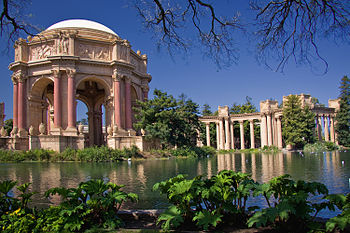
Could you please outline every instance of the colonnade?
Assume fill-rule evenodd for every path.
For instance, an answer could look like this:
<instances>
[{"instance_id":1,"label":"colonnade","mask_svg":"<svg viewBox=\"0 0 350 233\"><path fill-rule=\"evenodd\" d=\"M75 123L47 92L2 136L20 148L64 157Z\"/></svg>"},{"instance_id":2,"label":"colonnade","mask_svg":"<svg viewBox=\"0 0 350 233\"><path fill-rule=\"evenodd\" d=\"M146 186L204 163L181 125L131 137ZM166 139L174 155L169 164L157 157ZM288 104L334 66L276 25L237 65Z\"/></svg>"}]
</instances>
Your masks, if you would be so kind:
<instances>
[{"instance_id":1,"label":"colonnade","mask_svg":"<svg viewBox=\"0 0 350 233\"><path fill-rule=\"evenodd\" d=\"M229 118L231 117L222 117L224 118L213 121L207 121L205 122L206 126L206 142L207 146L211 146L210 131L210 123L215 123L216 125L216 134L217 148L218 150L223 149L227 150L231 149L235 149L234 122L238 122L240 127L240 149L245 149L244 126L244 120L234 120ZM254 119L249 119L250 137L250 148L255 148L254 122Z\"/></svg>"},{"instance_id":2,"label":"colonnade","mask_svg":"<svg viewBox=\"0 0 350 233\"><path fill-rule=\"evenodd\" d=\"M323 140L323 135L325 141L329 141L337 143L337 139L336 141L337 136L335 130L334 118L335 118L334 114L316 114L315 118L316 128L316 136L320 141ZM323 131L322 129L323 127Z\"/></svg>"},{"instance_id":3,"label":"colonnade","mask_svg":"<svg viewBox=\"0 0 350 233\"><path fill-rule=\"evenodd\" d=\"M276 147L281 148L283 147L282 136L282 128L281 117L282 117L280 113L267 112L261 114L260 132L261 136L261 147L268 146L278 146Z\"/></svg>"}]
</instances>

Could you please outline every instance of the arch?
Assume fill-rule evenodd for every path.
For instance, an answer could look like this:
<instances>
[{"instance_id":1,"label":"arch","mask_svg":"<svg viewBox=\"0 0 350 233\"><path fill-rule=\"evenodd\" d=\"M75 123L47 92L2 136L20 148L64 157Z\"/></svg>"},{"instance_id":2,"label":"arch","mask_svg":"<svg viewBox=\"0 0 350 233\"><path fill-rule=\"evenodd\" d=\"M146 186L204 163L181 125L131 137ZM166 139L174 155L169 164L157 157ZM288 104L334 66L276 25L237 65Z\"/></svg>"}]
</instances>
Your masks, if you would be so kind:
<instances>
[{"instance_id":1,"label":"arch","mask_svg":"<svg viewBox=\"0 0 350 233\"><path fill-rule=\"evenodd\" d=\"M42 98L44 92L46 87L50 84L52 83L53 85L53 80L50 78L46 77L42 77L35 80L35 82L31 85L30 92L30 96L35 97Z\"/></svg>"},{"instance_id":2,"label":"arch","mask_svg":"<svg viewBox=\"0 0 350 233\"><path fill-rule=\"evenodd\" d=\"M75 85L75 89L79 89L78 88L81 84L82 83L86 81L92 81L97 83L101 85L105 91L107 96L110 96L111 94L110 90L112 89L111 85L103 78L96 76L88 75L79 79L78 80Z\"/></svg>"}]
</instances>

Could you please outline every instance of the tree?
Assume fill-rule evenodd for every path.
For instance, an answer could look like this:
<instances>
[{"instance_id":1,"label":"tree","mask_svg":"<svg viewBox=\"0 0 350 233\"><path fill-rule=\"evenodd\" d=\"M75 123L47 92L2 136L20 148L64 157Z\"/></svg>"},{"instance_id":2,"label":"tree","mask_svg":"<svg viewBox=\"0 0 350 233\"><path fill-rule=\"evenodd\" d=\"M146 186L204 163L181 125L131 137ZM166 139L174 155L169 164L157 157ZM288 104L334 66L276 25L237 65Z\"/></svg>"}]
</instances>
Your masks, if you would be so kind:
<instances>
[{"instance_id":1,"label":"tree","mask_svg":"<svg viewBox=\"0 0 350 233\"><path fill-rule=\"evenodd\" d=\"M340 108L338 112L336 114L336 124L335 129L337 133L337 139L340 145L349 146L350 146L350 82L349 77L345 76L341 79L340 88L339 86L340 92Z\"/></svg>"},{"instance_id":2,"label":"tree","mask_svg":"<svg viewBox=\"0 0 350 233\"><path fill-rule=\"evenodd\" d=\"M211 107L207 104L205 104L203 105L202 116L209 116L213 115L212 110L211 112Z\"/></svg>"},{"instance_id":3,"label":"tree","mask_svg":"<svg viewBox=\"0 0 350 233\"><path fill-rule=\"evenodd\" d=\"M150 139L158 139L162 145L163 148L177 146L181 147L184 146L195 146L198 135L197 130L200 130L200 123L198 115L198 105L189 99L182 98L178 100L173 97L173 96L156 89L154 91L154 98L144 102L138 100L139 107L134 109L136 113L136 118L138 121L133 125L137 129L144 129L146 132L146 137Z\"/></svg>"},{"instance_id":4,"label":"tree","mask_svg":"<svg viewBox=\"0 0 350 233\"><path fill-rule=\"evenodd\" d=\"M261 0L241 1L247 4L246 8L250 7L256 17L250 19L250 12L239 12L238 6L241 2L198 0L134 0L133 4L147 29L154 33L155 41L158 47L166 47L170 54L180 51L186 52L197 45L203 52L205 57L209 57L216 63L218 67L229 66L238 61L238 50L239 46L234 39L238 37L237 32L247 32L255 36L257 40L257 59L271 68L271 63L278 62L273 69L282 71L289 60L294 60L299 63L305 63L311 65L319 60L323 61L327 68L327 62L321 55L318 48L319 43L318 39L327 36L336 40L349 41L350 1L340 0ZM38 30L29 23L23 12L30 1L20 0L3 0L3 7L1 17L1 33L9 35L12 40L22 31L26 35L32 35ZM241 23L243 17L246 23ZM225 3L225 10L221 9Z\"/></svg>"},{"instance_id":5,"label":"tree","mask_svg":"<svg viewBox=\"0 0 350 233\"><path fill-rule=\"evenodd\" d=\"M4 128L7 132L7 135L11 135L10 134L13 128L13 119L9 119L5 120L4 124Z\"/></svg>"},{"instance_id":6,"label":"tree","mask_svg":"<svg viewBox=\"0 0 350 233\"><path fill-rule=\"evenodd\" d=\"M314 134L315 130L315 115L310 110L308 106L302 107L300 98L296 95L289 95L284 103L283 109L282 128L283 126L282 134L284 141L286 145L290 145L297 149L303 148L306 144L315 142L315 138Z\"/></svg>"}]
</instances>

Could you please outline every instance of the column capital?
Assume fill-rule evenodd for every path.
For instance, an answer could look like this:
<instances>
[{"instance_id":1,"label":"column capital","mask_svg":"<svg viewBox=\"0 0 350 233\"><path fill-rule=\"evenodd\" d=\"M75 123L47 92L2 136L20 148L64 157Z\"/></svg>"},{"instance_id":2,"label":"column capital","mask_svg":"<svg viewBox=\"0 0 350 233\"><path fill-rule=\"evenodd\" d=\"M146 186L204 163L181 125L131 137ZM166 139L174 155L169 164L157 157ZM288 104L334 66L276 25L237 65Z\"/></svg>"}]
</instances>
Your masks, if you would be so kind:
<instances>
[{"instance_id":1,"label":"column capital","mask_svg":"<svg viewBox=\"0 0 350 233\"><path fill-rule=\"evenodd\" d=\"M70 78L74 78L74 77L76 74L76 70L74 69L68 69L67 68L66 73L69 79Z\"/></svg>"},{"instance_id":2,"label":"column capital","mask_svg":"<svg viewBox=\"0 0 350 233\"><path fill-rule=\"evenodd\" d=\"M17 76L14 74L12 74L11 77L11 79L14 85L18 84Z\"/></svg>"},{"instance_id":3,"label":"column capital","mask_svg":"<svg viewBox=\"0 0 350 233\"><path fill-rule=\"evenodd\" d=\"M123 76L119 73L118 73L117 69L114 69L113 72L112 77L113 81L117 81L117 82L121 81L122 77Z\"/></svg>"},{"instance_id":4,"label":"column capital","mask_svg":"<svg viewBox=\"0 0 350 233\"><path fill-rule=\"evenodd\" d=\"M250 119L248 120L250 123L254 123L254 119Z\"/></svg>"},{"instance_id":5,"label":"column capital","mask_svg":"<svg viewBox=\"0 0 350 233\"><path fill-rule=\"evenodd\" d=\"M241 124L243 124L244 120L239 120L237 121Z\"/></svg>"},{"instance_id":6,"label":"column capital","mask_svg":"<svg viewBox=\"0 0 350 233\"><path fill-rule=\"evenodd\" d=\"M205 125L210 125L210 122L205 122L204 121Z\"/></svg>"},{"instance_id":7,"label":"column capital","mask_svg":"<svg viewBox=\"0 0 350 233\"><path fill-rule=\"evenodd\" d=\"M57 69L53 69L52 71L51 69L52 74L55 78L59 78L61 73L61 70Z\"/></svg>"}]
</instances>

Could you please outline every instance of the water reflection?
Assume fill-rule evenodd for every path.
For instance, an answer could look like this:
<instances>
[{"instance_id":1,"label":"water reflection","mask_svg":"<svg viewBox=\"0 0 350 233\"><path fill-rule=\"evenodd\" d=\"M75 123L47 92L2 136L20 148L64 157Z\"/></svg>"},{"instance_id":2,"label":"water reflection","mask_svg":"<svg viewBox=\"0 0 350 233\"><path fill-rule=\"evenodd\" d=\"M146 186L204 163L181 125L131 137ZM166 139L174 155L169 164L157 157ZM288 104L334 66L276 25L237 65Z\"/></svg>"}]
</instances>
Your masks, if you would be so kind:
<instances>
[{"instance_id":1,"label":"water reflection","mask_svg":"<svg viewBox=\"0 0 350 233\"><path fill-rule=\"evenodd\" d=\"M98 178L125 185L124 190L128 192L133 192L138 193L141 201L137 204L130 204L124 208L142 208L146 209L155 208L164 208L167 204L165 198L160 196L157 192L152 192L152 188L155 183L180 174L188 174L189 179L200 174L208 178L222 170L229 169L251 174L253 179L259 182L266 182L273 177L288 173L296 180L300 179L321 182L327 185L331 193L349 193L350 162L350 153L338 152L334 152L306 154L293 153L266 154L254 154L244 153L224 154L209 158L203 158L152 160L111 163L38 163L0 164L0 180L10 179L13 180L18 180L20 184L27 182L32 182L31 189L42 194L48 189L54 187L76 187L80 182ZM37 195L36 204L46 205L47 201ZM57 204L60 200L56 196L52 201Z\"/></svg>"}]
</instances>

